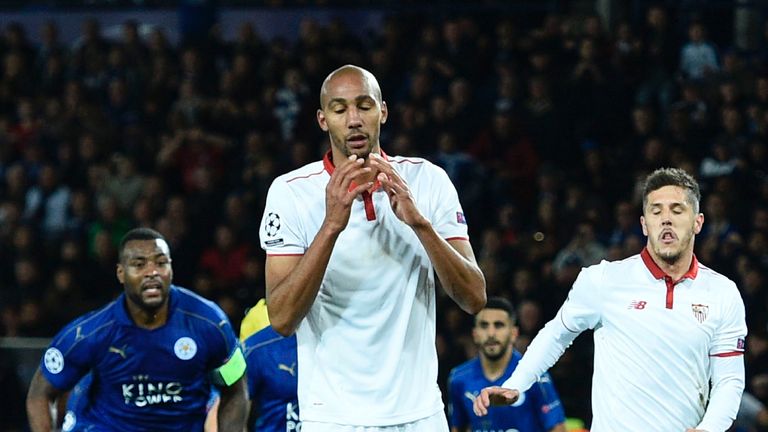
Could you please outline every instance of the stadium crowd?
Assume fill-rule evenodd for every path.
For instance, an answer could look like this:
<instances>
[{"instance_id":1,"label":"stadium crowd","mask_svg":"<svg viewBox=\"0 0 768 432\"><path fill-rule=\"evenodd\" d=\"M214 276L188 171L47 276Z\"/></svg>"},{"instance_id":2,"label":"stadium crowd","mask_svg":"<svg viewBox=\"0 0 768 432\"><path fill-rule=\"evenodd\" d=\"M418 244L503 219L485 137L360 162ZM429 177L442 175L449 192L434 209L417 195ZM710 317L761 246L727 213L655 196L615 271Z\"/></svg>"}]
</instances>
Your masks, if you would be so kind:
<instances>
[{"instance_id":1,"label":"stadium crowd","mask_svg":"<svg viewBox=\"0 0 768 432\"><path fill-rule=\"evenodd\" d=\"M325 25L306 17L296 41L263 40L251 25L242 25L235 40L224 40L215 26L205 39L173 46L160 27L143 36L138 22L125 22L119 40L106 39L95 19L85 21L78 44L65 46L54 21L43 26L41 45L32 44L23 25L4 23L0 48L0 336L50 337L68 321L116 296L121 291L115 273L117 241L133 226L149 226L161 231L171 243L176 282L220 303L237 329L246 309L264 296L264 257L257 234L267 189L276 175L322 157L328 149L327 136L316 126L317 92L326 73L345 63L358 64L376 73L391 111L381 142L386 153L424 157L443 167L456 185L467 217L471 239L487 281L488 294L508 297L517 307L521 335L517 342L521 351L562 302L581 267L638 253L643 245L638 180L659 166L680 166L699 178L703 191L704 230L696 243L696 256L738 283L748 312L747 391L768 404L768 80L768 26L756 50L747 53L733 48L733 37L711 38L713 23L651 5L638 23L621 22L609 30L596 15L548 13L536 18L485 13L435 17L419 13L394 14L364 37L351 32L340 19ZM568 416L589 419L591 341L584 336L551 371ZM441 292L438 296L440 385L445 387L448 370L477 353L470 334L472 320Z\"/></svg>"}]
</instances>

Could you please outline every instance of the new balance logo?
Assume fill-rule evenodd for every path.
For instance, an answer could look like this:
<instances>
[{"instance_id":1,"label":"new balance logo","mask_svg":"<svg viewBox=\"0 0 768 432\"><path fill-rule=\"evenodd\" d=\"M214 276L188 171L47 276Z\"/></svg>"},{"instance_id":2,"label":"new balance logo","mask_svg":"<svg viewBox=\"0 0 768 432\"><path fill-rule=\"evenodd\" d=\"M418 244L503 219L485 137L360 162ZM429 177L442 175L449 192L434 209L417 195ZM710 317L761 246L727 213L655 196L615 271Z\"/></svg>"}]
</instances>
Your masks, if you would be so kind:
<instances>
[{"instance_id":1,"label":"new balance logo","mask_svg":"<svg viewBox=\"0 0 768 432\"><path fill-rule=\"evenodd\" d=\"M645 301L640 301L634 300L636 301L632 301L628 306L627 309L632 309L641 310L645 309L647 302Z\"/></svg>"}]
</instances>

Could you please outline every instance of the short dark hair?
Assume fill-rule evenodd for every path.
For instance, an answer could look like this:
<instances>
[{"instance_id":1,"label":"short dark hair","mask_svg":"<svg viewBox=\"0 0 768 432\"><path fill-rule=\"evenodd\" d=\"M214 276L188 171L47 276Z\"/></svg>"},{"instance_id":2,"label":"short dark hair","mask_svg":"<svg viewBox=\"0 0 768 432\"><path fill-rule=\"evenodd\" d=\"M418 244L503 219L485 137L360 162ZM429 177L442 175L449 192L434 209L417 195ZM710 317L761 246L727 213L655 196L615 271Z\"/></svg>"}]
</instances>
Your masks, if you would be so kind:
<instances>
[{"instance_id":1,"label":"short dark hair","mask_svg":"<svg viewBox=\"0 0 768 432\"><path fill-rule=\"evenodd\" d=\"M505 311L508 315L512 324L512 325L516 325L516 315L515 310L511 302L507 299L503 297L498 296L488 297L485 307L482 309L494 309L501 310Z\"/></svg>"},{"instance_id":2,"label":"short dark hair","mask_svg":"<svg viewBox=\"0 0 768 432\"><path fill-rule=\"evenodd\" d=\"M118 253L119 262L122 262L125 246L128 242L136 240L150 240L161 239L167 243L167 241L161 233L153 229L144 227L135 228L127 232L122 238L119 244Z\"/></svg>"},{"instance_id":3,"label":"short dark hair","mask_svg":"<svg viewBox=\"0 0 768 432\"><path fill-rule=\"evenodd\" d=\"M678 168L659 168L647 176L643 189L643 213L645 210L649 194L665 186L676 186L685 190L689 201L695 213L699 213L699 206L701 194L698 182L692 176L682 169Z\"/></svg>"}]
</instances>

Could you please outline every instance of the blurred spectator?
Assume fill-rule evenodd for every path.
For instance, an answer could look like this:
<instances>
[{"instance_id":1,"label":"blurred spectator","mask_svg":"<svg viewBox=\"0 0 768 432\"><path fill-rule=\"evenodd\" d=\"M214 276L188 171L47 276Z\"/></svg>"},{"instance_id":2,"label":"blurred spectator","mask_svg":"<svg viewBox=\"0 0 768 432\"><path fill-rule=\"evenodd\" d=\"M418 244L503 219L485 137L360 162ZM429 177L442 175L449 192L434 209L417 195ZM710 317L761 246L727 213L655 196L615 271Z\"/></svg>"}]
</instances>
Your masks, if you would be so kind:
<instances>
[{"instance_id":1,"label":"blurred spectator","mask_svg":"<svg viewBox=\"0 0 768 432\"><path fill-rule=\"evenodd\" d=\"M49 241L56 241L67 230L68 214L71 196L69 188L60 182L55 167L49 164L45 164L40 172L37 184L28 190L26 198L26 204L23 216L26 220L33 223L41 228L43 237Z\"/></svg>"},{"instance_id":2,"label":"blurred spectator","mask_svg":"<svg viewBox=\"0 0 768 432\"><path fill-rule=\"evenodd\" d=\"M14 268L15 286L11 286L6 299L7 302L18 306L22 306L27 303L34 303L42 297L44 288L42 279L40 265L36 262L32 256L22 255L15 259L14 264ZM26 336L43 336L43 334L31 335L26 333ZM24 324L20 322L20 326Z\"/></svg>"},{"instance_id":3,"label":"blurred spectator","mask_svg":"<svg viewBox=\"0 0 768 432\"><path fill-rule=\"evenodd\" d=\"M581 267L586 267L600 262L606 255L606 250L604 246L595 239L594 227L591 223L582 222L577 225L575 234L572 240L558 253L553 262L553 270L558 274L564 271L569 267L575 265Z\"/></svg>"},{"instance_id":4,"label":"blurred spectator","mask_svg":"<svg viewBox=\"0 0 768 432\"><path fill-rule=\"evenodd\" d=\"M725 142L717 141L712 144L711 150L703 159L700 166L699 172L701 176L706 182L714 178L724 176L729 176L733 174L737 168L738 162L733 149Z\"/></svg>"},{"instance_id":5,"label":"blurred spectator","mask_svg":"<svg viewBox=\"0 0 768 432\"><path fill-rule=\"evenodd\" d=\"M144 189L144 178L136 170L135 162L132 158L119 154L112 155L112 164L111 169L105 180L105 193L110 197L114 198L120 210L125 213L131 210Z\"/></svg>"},{"instance_id":6,"label":"blurred spectator","mask_svg":"<svg viewBox=\"0 0 768 432\"><path fill-rule=\"evenodd\" d=\"M310 94L309 90L304 82L300 70L291 68L287 70L285 74L282 86L278 88L275 97L275 103L274 114L280 123L281 131L281 138L287 142L291 141L294 137L297 124L301 124L308 114L305 110L309 103L308 99Z\"/></svg>"},{"instance_id":7,"label":"blurred spectator","mask_svg":"<svg viewBox=\"0 0 768 432\"><path fill-rule=\"evenodd\" d=\"M565 163L570 152L565 143L563 116L562 108L552 93L552 83L543 75L535 75L528 80L528 96L523 105L524 120L533 141L542 159L558 163Z\"/></svg>"},{"instance_id":8,"label":"blurred spectator","mask_svg":"<svg viewBox=\"0 0 768 432\"><path fill-rule=\"evenodd\" d=\"M17 51L10 51L2 56L2 73L0 76L0 111L7 112L18 98L26 97L30 97L34 94L32 78L32 75L25 61L23 54Z\"/></svg>"},{"instance_id":9,"label":"blurred spectator","mask_svg":"<svg viewBox=\"0 0 768 432\"><path fill-rule=\"evenodd\" d=\"M145 44L142 37L139 22L134 20L127 20L121 25L122 34L121 47L124 58L127 63L127 68L130 74L140 75L144 75L148 72L149 50Z\"/></svg>"},{"instance_id":10,"label":"blurred spectator","mask_svg":"<svg viewBox=\"0 0 768 432\"><path fill-rule=\"evenodd\" d=\"M538 171L539 157L535 148L523 130L518 119L508 112L498 112L492 118L489 130L480 134L469 149L470 154L490 170L490 174L494 180L492 185L499 193L499 199L512 199L519 206L525 209L532 207L533 191L525 186L533 183Z\"/></svg>"},{"instance_id":11,"label":"blurred spectator","mask_svg":"<svg viewBox=\"0 0 768 432\"><path fill-rule=\"evenodd\" d=\"M204 250L200 260L200 268L207 272L212 276L215 288L221 291L229 291L242 281L245 266L248 255L248 246L239 239L235 237L231 228L226 225L218 225L215 230L214 245Z\"/></svg>"},{"instance_id":12,"label":"blurred spectator","mask_svg":"<svg viewBox=\"0 0 768 432\"><path fill-rule=\"evenodd\" d=\"M652 105L658 107L662 113L672 102L673 85L671 72L678 68L678 43L676 39L674 30L671 25L668 11L660 5L651 5L646 12L643 35L643 43L645 50L645 71L643 75L642 82L636 94L636 102L642 105Z\"/></svg>"},{"instance_id":13,"label":"blurred spectator","mask_svg":"<svg viewBox=\"0 0 768 432\"><path fill-rule=\"evenodd\" d=\"M59 58L63 63L64 57L68 54L66 48L60 40L60 31L56 22L49 20L42 24L40 31L40 36L41 42L37 49L37 54L35 64L38 71L44 71L47 61L54 57Z\"/></svg>"},{"instance_id":14,"label":"blurred spectator","mask_svg":"<svg viewBox=\"0 0 768 432\"><path fill-rule=\"evenodd\" d=\"M116 200L110 197L103 197L97 204L97 213L95 221L89 227L88 234L89 246L88 251L91 256L97 257L101 254L107 254L100 257L105 263L109 262L109 253L106 248L108 246L103 242L109 242L113 247L117 247L121 238L130 228L129 220L120 211Z\"/></svg>"},{"instance_id":15,"label":"blurred spectator","mask_svg":"<svg viewBox=\"0 0 768 432\"><path fill-rule=\"evenodd\" d=\"M744 391L737 416L734 422L735 431L754 432L758 432L768 430L768 409L765 404L749 393Z\"/></svg>"},{"instance_id":16,"label":"blurred spectator","mask_svg":"<svg viewBox=\"0 0 768 432\"><path fill-rule=\"evenodd\" d=\"M683 45L680 52L680 70L684 78L695 80L700 80L713 76L719 69L719 65L718 58L715 46L706 39L706 30L703 24L699 22L694 22L689 25L688 32L688 42Z\"/></svg>"},{"instance_id":17,"label":"blurred spectator","mask_svg":"<svg viewBox=\"0 0 768 432\"><path fill-rule=\"evenodd\" d=\"M636 237L639 241L644 236L638 220L639 210L635 209L631 203L626 201L620 201L615 205L614 212L615 221L613 229L608 240L608 245L622 245L629 237Z\"/></svg>"}]
</instances>

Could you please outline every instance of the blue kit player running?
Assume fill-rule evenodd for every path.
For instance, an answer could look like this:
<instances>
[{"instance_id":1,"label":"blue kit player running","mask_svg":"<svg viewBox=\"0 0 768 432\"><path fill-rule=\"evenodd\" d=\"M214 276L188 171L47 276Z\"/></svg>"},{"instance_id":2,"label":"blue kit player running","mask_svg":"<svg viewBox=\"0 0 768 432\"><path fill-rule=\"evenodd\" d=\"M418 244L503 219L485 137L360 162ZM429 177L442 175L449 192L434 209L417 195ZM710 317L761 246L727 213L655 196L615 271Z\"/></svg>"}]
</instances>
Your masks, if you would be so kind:
<instances>
[{"instance_id":1,"label":"blue kit player running","mask_svg":"<svg viewBox=\"0 0 768 432\"><path fill-rule=\"evenodd\" d=\"M217 305L185 289L171 284L173 272L168 244L161 234L151 229L139 228L128 232L120 243L117 276L125 290L116 300L99 310L86 314L64 327L55 337L43 356L40 367L33 377L27 397L27 409L32 432L51 431L53 426L49 406L90 372L93 377L75 418L67 419L65 431L202 431L212 384L222 393L218 416L219 432L243 430L247 413L244 358L238 340L226 316Z\"/></svg>"},{"instance_id":2,"label":"blue kit player running","mask_svg":"<svg viewBox=\"0 0 768 432\"><path fill-rule=\"evenodd\" d=\"M502 297L491 297L484 308L476 316L473 331L473 338L479 349L479 356L460 365L453 369L449 377L449 404L451 432L501 432L565 432L563 407L549 375L545 374L513 405L491 409L487 417L477 417L473 411L473 401L483 388L502 383L511 376L522 355L512 348L517 335L514 313L511 303Z\"/></svg>"},{"instance_id":3,"label":"blue kit player running","mask_svg":"<svg viewBox=\"0 0 768 432\"><path fill-rule=\"evenodd\" d=\"M301 430L299 415L297 388L297 348L296 335L284 337L276 332L269 323L265 301L262 299L249 311L242 324L240 337L244 342L244 349L247 366L248 388L251 401L251 413L249 423L249 431L258 432L297 432Z\"/></svg>"}]
</instances>

